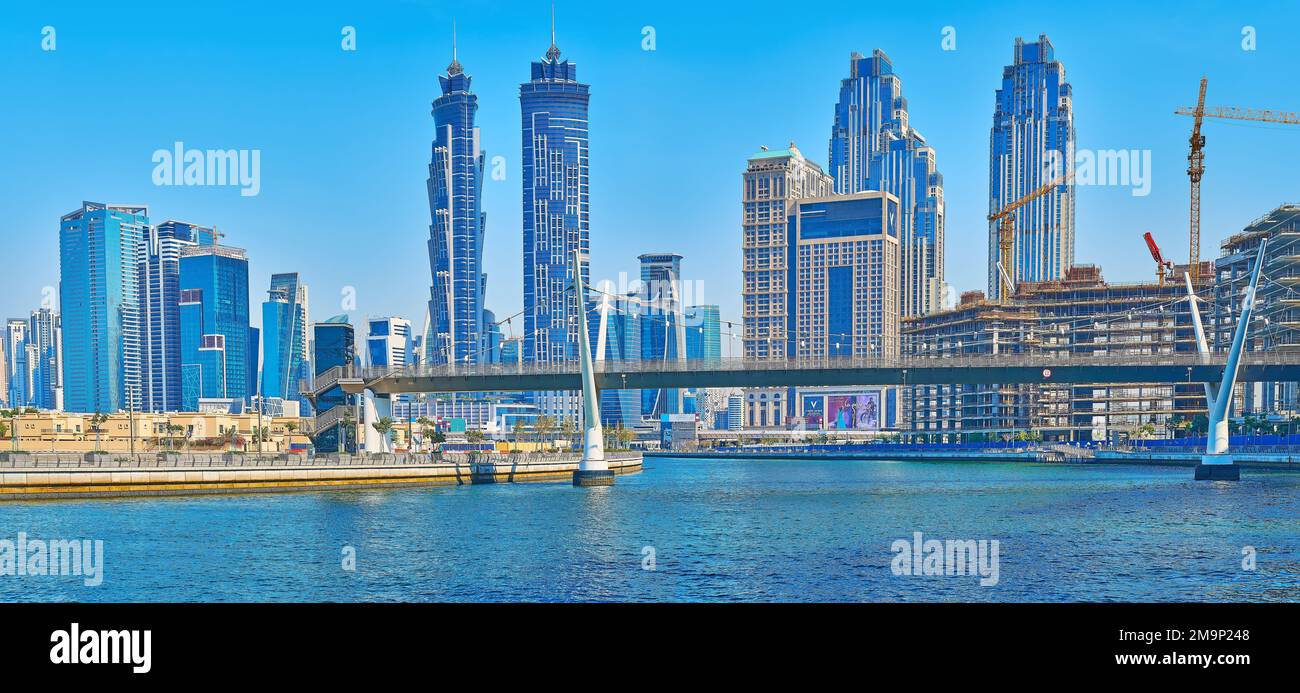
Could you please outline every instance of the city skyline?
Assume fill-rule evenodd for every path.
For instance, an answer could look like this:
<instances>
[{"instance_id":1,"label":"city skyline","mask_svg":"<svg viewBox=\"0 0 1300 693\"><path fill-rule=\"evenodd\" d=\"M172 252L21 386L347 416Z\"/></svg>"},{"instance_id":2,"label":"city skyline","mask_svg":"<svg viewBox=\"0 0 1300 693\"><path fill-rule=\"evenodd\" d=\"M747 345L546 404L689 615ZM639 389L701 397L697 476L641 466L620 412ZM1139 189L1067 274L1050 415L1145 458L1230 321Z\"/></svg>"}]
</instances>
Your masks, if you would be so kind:
<instances>
[{"instance_id":1,"label":"city skyline","mask_svg":"<svg viewBox=\"0 0 1300 693\"><path fill-rule=\"evenodd\" d=\"M664 165L665 151L644 150L647 135L666 132L656 125L641 136L626 132L621 122L638 123L636 91L655 92L655 79L632 91L609 77L610 69L626 68L631 60L652 61L634 65L639 78L676 72L697 48L669 39L676 31L685 38L699 29L683 25L678 10L652 11L665 19L656 24L648 16L640 26L620 14L603 13L577 3L557 7L557 30L566 55L576 55L599 97L593 101L593 237L593 277L598 279L634 269L637 254L664 247L683 254L693 266L738 267L734 230L740 226L735 202L736 170L760 143L775 147L792 138L817 161L827 129L846 54L884 49L905 77L910 107L938 156L946 179L948 256L983 254L986 244L985 204L969 204L987 197L987 124L1000 69L1010 62L1012 43L1017 34L1030 41L1041 32L1049 35L1069 66L1081 126L1079 146L1152 148L1156 179L1149 197L1132 197L1125 187L1094 187L1080 189L1077 262L1105 262L1111 276L1121 280L1146 276L1145 251L1128 236L1150 227L1175 259L1185 254L1185 124L1172 115L1172 108L1193 101L1195 79L1203 70L1210 75L1210 103L1287 107L1284 96L1263 77L1272 68L1259 59L1259 74L1209 69L1184 55L1185 86L1139 79L1142 102L1168 101L1169 116L1159 107L1141 115L1130 113L1118 97L1133 86L1116 87L1097 78L1098 65L1109 62L1086 49L1090 42L1058 14L1017 30L978 31L988 20L951 7L958 50L943 52L941 26L885 34L860 31L854 39L818 41L836 46L795 61L799 72L810 75L796 88L800 98L761 107L751 115L738 107L711 111L723 118L744 114L742 135L712 132L723 144L691 139L706 170L726 172L725 178L705 186L681 184L685 223L661 224L651 245L635 231L664 216L662 210L646 215L648 200L628 196L628 184L648 174L631 176L614 158L639 140L649 174L671 171L684 184L703 174ZM391 209L358 204L383 227L384 247L411 250L383 254L393 272L366 265L353 269L318 260L321 251L337 259L337 247L349 239L328 232L331 243L315 243L306 227L319 228L311 211L300 222L284 218L285 194L264 186L258 197L245 198L224 188L154 187L149 181L149 164L140 163L140 184L105 183L106 192L40 189L34 208L45 211L40 201L58 198L57 215L78 199L133 200L149 204L157 217L199 218L248 238L252 285L263 285L271 272L299 271L317 290L320 318L337 313L343 292L351 287L357 297L354 320L366 315L401 315L420 322L419 292L426 291L428 268L413 263L428 224L417 216L396 225L389 218L426 204L409 166L427 167L427 145L432 133L426 108L436 75L451 49L451 16L426 10L427 26L366 43L366 25L358 23L359 49L353 57L339 50L337 30L319 38L333 53L321 48L313 59L332 59L327 71L348 72L340 58L364 57L368 49L391 56L390 37L407 55L394 73L418 75L396 91L402 94L420 92L420 97L398 104L403 115L424 119L416 128L425 143L413 151L402 145L405 137L374 141L373 160L356 151L349 139L338 140L353 154L338 164L370 172L375 159L404 161L395 193L384 196L403 199ZM520 308L519 257L509 251L520 228L518 199L521 171L511 156L518 125L518 106L510 92L545 45L549 28L546 7L506 20L488 9L468 8L459 12L459 56L476 67L486 151L505 156L506 180L485 182L485 210L493 221L485 268L495 279L486 303L499 315L511 315ZM1269 179L1253 193L1242 190L1234 172L1250 170L1242 154L1263 137L1219 123L1208 127L1213 142L1225 144L1210 149L1206 181L1203 256L1217 255L1217 241L1285 199L1284 194L1267 192L1280 183ZM39 302L41 289L56 284L53 270L37 260L31 273L5 278L3 314L22 316ZM258 145L241 137L200 137L214 125L199 119L192 134L178 124L161 130L176 135L154 142L137 156L106 156L116 169L129 171L132 161L146 162L149 151L183 140L196 146ZM739 272L733 270L709 276L703 300L721 305L723 321L739 318ZM1235 45L1248 21L1222 11L1197 30L1216 33L1218 43ZM1213 63L1223 66L1255 59L1280 46L1268 40L1268 27L1261 24L1258 50L1216 51ZM72 40L80 33L65 31L55 55L40 56L36 40L29 41L31 56L14 55L23 64L40 57L79 61L87 58ZM949 266L947 279L957 291L982 287L982 271L976 267ZM1160 129L1159 137L1105 135L1121 121L1150 120L1145 129ZM954 85L948 72L933 68L945 57L963 65L973 60L983 66ZM37 256L49 254L48 213L40 226L20 217L20 225L32 228L36 241L28 246ZM641 26L654 26L657 43L655 51L641 51ZM524 38L502 51L484 37L492 34ZM941 87L975 95L936 102L933 94ZM387 7L371 19L389 27L401 11ZM983 135L954 141L953 121L961 121L963 132L982 131ZM608 29L625 20L629 36L616 42ZM106 144L120 154L134 128L124 128L125 135ZM295 46L309 39L305 25L288 33ZM739 149L727 160L710 153L733 142ZM1097 219L1122 214L1133 221L1099 225ZM655 93L651 109L679 107ZM19 37L5 29L7 51L17 51ZM30 145L14 146L19 162L31 158ZM385 104L394 103L399 94L366 93ZM265 149L267 181L274 180L270 147ZM1134 246L1113 259L1102 251L1121 247ZM361 181L355 191L360 200L373 184ZM9 190L26 190L28 183L15 179ZM82 179L104 164L89 162ZM813 18L807 24L825 29L825 19ZM250 208L272 206L265 216ZM615 111L601 122L601 108ZM1098 96L1102 83L1113 96ZM289 189L303 187L307 180L288 184ZM337 228L350 212L331 224ZM602 194L602 176L610 181ZM1161 220L1144 227L1143 219ZM717 231L700 234L700 226Z\"/></svg>"}]
</instances>

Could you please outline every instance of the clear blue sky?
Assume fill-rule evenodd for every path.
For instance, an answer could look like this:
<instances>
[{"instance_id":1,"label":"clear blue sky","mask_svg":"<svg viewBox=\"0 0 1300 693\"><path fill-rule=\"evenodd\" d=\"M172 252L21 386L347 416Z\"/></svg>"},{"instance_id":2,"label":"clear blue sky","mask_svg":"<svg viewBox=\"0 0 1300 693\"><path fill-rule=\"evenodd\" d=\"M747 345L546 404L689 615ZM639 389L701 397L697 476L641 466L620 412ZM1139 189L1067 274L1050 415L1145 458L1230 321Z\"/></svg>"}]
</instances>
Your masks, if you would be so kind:
<instances>
[{"instance_id":1,"label":"clear blue sky","mask_svg":"<svg viewBox=\"0 0 1300 693\"><path fill-rule=\"evenodd\" d=\"M58 279L58 218L85 200L148 204L155 221L171 218L216 225L252 257L252 303L260 304L271 272L300 270L311 287L313 319L336 315L344 286L358 291L355 316L399 314L421 323L429 282L425 244L429 219L425 186L433 127L429 106L450 56L452 16L459 25L459 59L474 78L484 147L507 160L507 180L486 182L488 305L503 317L522 308L519 84L549 43L546 2L404 2L220 3L23 3L0 18L0 138L5 270L0 276L0 317L24 315ZM684 276L704 280L704 301L721 303L724 320L740 317L740 177L748 154L791 141L824 165L833 106L851 51L886 50L902 80L913 124L934 145L947 188L947 279L959 290L985 287L988 143L993 97L1016 36L1049 35L1073 85L1079 148L1152 150L1152 194L1133 198L1127 188L1080 188L1077 215L1077 262L1101 264L1110 281L1145 280L1152 269L1140 236L1147 229L1180 261L1187 249L1186 149L1190 121L1171 112L1194 101L1198 78L1209 75L1209 104L1300 110L1293 32L1300 15L1293 3L1093 2L913 3L891 15L881 4L836 2L632 3L557 1L558 44L590 85L593 279L636 273L638 253L671 250L685 255ZM1282 202L1300 200L1300 126L1208 124L1202 257L1217 256L1217 241ZM179 140L198 148L261 149L261 195L242 198L235 188L155 187L151 154ZM341 51L341 28L357 27L357 51ZM56 51L41 51L42 27L56 28ZM1242 51L1242 27L1256 27L1257 50ZM941 50L944 26L956 28L957 51ZM656 51L642 51L642 26L656 30Z\"/></svg>"}]
</instances>

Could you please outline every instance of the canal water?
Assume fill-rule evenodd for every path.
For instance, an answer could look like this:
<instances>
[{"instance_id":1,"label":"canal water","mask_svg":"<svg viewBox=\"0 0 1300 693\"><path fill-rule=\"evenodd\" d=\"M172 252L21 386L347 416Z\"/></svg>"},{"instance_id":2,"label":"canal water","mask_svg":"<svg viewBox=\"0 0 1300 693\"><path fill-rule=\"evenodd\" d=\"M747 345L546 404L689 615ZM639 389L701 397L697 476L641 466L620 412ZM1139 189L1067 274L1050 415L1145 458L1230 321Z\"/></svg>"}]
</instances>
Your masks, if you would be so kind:
<instances>
[{"instance_id":1,"label":"canal water","mask_svg":"<svg viewBox=\"0 0 1300 693\"><path fill-rule=\"evenodd\" d=\"M0 540L90 539L103 541L103 582L90 587L78 576L0 576L0 601L1163 601L1300 601L1300 475L1246 471L1240 483L1193 482L1191 469L1112 466L854 461L647 459L644 473L619 478L615 487L581 489L559 483L134 499L0 503ZM979 575L906 575L897 541L913 542L918 531L928 539L998 542L997 583L982 586Z\"/></svg>"}]
</instances>

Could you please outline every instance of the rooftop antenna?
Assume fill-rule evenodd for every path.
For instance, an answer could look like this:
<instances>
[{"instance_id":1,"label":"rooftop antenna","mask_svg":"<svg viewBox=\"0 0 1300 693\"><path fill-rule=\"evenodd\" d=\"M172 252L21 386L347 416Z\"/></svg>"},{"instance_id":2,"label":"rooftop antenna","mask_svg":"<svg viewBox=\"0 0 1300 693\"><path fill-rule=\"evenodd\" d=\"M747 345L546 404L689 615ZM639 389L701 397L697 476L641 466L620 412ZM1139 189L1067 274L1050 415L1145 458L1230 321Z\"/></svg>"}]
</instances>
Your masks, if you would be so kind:
<instances>
[{"instance_id":1,"label":"rooftop antenna","mask_svg":"<svg viewBox=\"0 0 1300 693\"><path fill-rule=\"evenodd\" d=\"M447 70L449 76L454 76L462 73L463 69L457 58L457 37L456 22L453 18L453 59Z\"/></svg>"},{"instance_id":2,"label":"rooftop antenna","mask_svg":"<svg viewBox=\"0 0 1300 693\"><path fill-rule=\"evenodd\" d=\"M555 16L554 1L551 4L551 44L546 54L547 59L553 62L558 60L560 53L555 40Z\"/></svg>"}]
</instances>

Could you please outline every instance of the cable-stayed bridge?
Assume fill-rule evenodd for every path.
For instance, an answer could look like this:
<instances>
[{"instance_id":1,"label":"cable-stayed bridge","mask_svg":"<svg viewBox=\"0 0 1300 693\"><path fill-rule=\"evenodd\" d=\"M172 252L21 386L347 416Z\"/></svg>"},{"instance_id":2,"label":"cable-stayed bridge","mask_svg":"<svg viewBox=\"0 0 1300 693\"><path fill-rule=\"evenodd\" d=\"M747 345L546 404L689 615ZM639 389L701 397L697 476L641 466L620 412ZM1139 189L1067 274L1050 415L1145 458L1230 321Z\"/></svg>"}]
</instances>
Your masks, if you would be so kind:
<instances>
[{"instance_id":1,"label":"cable-stayed bridge","mask_svg":"<svg viewBox=\"0 0 1300 693\"><path fill-rule=\"evenodd\" d=\"M1193 384L1221 380L1228 359L1226 354L1177 353L1164 355L992 355L939 357L864 357L782 361L735 358L658 361L597 361L594 365L595 384L599 390L725 387L794 387L869 385L954 385L1182 383ZM409 393L582 390L582 379L578 362L557 364L508 364L432 365L403 368L334 367L302 387L314 396L336 385L349 392L368 390L377 395ZM1242 354L1237 381L1300 382L1300 353L1286 352L1265 353L1249 352Z\"/></svg>"}]
</instances>

